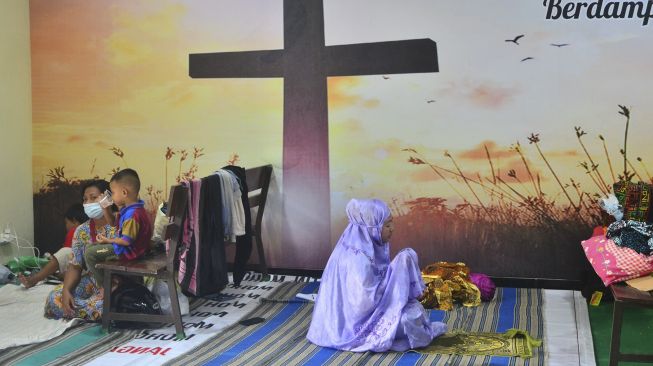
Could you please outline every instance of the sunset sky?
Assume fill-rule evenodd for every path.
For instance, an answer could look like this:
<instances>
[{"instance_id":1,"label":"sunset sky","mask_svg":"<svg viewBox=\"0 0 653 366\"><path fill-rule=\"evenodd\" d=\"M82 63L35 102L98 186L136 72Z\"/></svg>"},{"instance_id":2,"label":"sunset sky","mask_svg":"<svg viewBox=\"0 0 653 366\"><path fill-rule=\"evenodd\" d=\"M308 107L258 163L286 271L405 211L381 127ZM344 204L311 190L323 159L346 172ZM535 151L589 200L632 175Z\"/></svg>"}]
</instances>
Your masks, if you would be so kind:
<instances>
[{"instance_id":1,"label":"sunset sky","mask_svg":"<svg viewBox=\"0 0 653 366\"><path fill-rule=\"evenodd\" d=\"M647 90L653 79L649 69L653 53L651 30L636 20L545 20L546 10L540 1L507 0L459 1L324 0L326 45L424 38L437 41L440 73L329 78L329 108L332 204L334 220L342 216L345 202L351 197L374 196L385 199L436 196L458 201L453 191L429 169L407 163L410 154L400 149L412 148L437 165L455 169L443 152L448 151L466 174L491 176L483 145L487 146L503 178L510 168L523 180L528 180L517 154L507 149L518 140L534 169L542 173L544 190L554 196L560 192L542 160L525 138L533 132L540 134L542 150L565 183L572 177L588 191L596 190L577 163L586 159L577 141L573 127L578 124L589 134L582 137L606 178L610 176L598 134L604 135L616 169L622 167L618 150L623 142L624 118L618 115L617 103L632 107L629 153L650 162L653 158L650 130L653 110ZM277 178L281 174L283 117L283 79L191 79L188 75L188 53L283 48L282 1L188 0L111 1L65 0L30 0L31 15L35 191L45 182L48 169L63 165L68 177L108 176L110 170L125 164L108 149L114 146L124 150L126 163L140 172L144 185L164 186L165 148L190 149L194 146L206 149L198 161L200 177L224 165L232 153L238 153L243 166L273 163ZM176 174L179 162L176 156L170 161L169 184ZM525 33L518 45L503 41ZM568 47L552 47L550 43L570 43Z\"/></svg>"}]
</instances>

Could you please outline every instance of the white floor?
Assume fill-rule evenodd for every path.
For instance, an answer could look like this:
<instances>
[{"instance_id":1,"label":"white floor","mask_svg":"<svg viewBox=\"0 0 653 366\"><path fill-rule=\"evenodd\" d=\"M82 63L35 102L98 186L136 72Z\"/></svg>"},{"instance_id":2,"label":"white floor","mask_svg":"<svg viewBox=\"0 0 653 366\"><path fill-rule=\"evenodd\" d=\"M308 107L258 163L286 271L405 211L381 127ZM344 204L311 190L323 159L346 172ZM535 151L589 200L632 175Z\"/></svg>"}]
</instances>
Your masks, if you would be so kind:
<instances>
[{"instance_id":1,"label":"white floor","mask_svg":"<svg viewBox=\"0 0 653 366\"><path fill-rule=\"evenodd\" d=\"M565 366L570 365L595 366L594 350L587 306L586 301L578 291L560 290L543 290L544 300L544 344L546 364L552 366Z\"/></svg>"}]
</instances>

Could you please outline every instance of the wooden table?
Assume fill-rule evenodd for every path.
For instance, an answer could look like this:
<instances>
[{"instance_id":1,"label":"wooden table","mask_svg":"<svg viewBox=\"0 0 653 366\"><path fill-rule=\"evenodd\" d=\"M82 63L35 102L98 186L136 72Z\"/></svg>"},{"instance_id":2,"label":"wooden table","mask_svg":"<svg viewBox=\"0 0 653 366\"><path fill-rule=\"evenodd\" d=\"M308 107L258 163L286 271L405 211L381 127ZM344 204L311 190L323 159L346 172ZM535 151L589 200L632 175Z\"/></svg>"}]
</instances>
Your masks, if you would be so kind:
<instances>
[{"instance_id":1,"label":"wooden table","mask_svg":"<svg viewBox=\"0 0 653 366\"><path fill-rule=\"evenodd\" d=\"M653 307L653 296L648 292L641 291L629 286L621 284L610 285L610 289L614 297L614 305L612 331L610 357L610 366L617 366L619 361L640 362L653 362L653 354L624 354L620 352L620 341L624 307L627 306Z\"/></svg>"}]
</instances>

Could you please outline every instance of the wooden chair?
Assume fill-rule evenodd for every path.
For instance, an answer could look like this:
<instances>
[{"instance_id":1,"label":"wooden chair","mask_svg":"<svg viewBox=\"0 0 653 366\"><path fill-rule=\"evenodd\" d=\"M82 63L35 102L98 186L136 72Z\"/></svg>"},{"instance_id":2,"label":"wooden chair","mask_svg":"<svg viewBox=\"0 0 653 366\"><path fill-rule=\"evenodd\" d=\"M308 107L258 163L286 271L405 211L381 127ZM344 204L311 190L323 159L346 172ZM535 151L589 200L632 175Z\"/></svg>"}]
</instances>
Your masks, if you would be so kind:
<instances>
[{"instance_id":1,"label":"wooden chair","mask_svg":"<svg viewBox=\"0 0 653 366\"><path fill-rule=\"evenodd\" d=\"M251 209L257 208L256 218L252 217L252 236L256 243L258 257L259 261L258 268L261 273L267 276L268 272L263 246L261 233L262 225L262 220L267 198L272 172L272 165L267 165L246 169L246 179L248 187L248 201Z\"/></svg>"},{"instance_id":2,"label":"wooden chair","mask_svg":"<svg viewBox=\"0 0 653 366\"><path fill-rule=\"evenodd\" d=\"M180 305L179 305L174 267L174 258L182 232L182 225L186 209L188 197L187 188L178 185L171 188L167 215L171 221L166 226L164 239L169 239L169 253L159 253L144 258L132 261L109 261L96 264L96 268L104 270L104 300L102 320L103 329L108 332L112 320L140 322L171 323L175 325L177 339L184 339L185 335L181 319ZM129 313L120 313L111 311L111 278L113 274L139 277L148 276L163 280L167 283L172 307L172 315L153 315Z\"/></svg>"},{"instance_id":3,"label":"wooden chair","mask_svg":"<svg viewBox=\"0 0 653 366\"><path fill-rule=\"evenodd\" d=\"M620 342L624 308L627 306L653 307L653 296L651 293L638 290L632 287L621 284L614 284L609 287L614 297L614 302L612 332L610 355L610 366L617 366L619 361L640 362L653 362L653 354L625 354L620 352Z\"/></svg>"}]
</instances>

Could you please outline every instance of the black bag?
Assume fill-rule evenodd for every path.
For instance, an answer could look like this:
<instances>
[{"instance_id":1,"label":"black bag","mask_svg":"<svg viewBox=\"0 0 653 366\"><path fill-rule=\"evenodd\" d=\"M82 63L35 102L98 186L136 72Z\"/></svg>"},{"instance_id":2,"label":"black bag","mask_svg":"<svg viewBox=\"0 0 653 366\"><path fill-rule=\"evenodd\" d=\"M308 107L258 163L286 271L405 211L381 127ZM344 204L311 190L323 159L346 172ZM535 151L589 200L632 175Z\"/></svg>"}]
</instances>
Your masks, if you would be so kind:
<instances>
[{"instance_id":1,"label":"black bag","mask_svg":"<svg viewBox=\"0 0 653 366\"><path fill-rule=\"evenodd\" d=\"M156 315L162 315L161 307L154 294L143 285L130 281L123 281L116 290L112 293L111 300L111 310L115 312ZM150 327L150 324L146 322L136 322L114 321L112 325L114 327L123 329L128 328L143 328Z\"/></svg>"}]
</instances>

